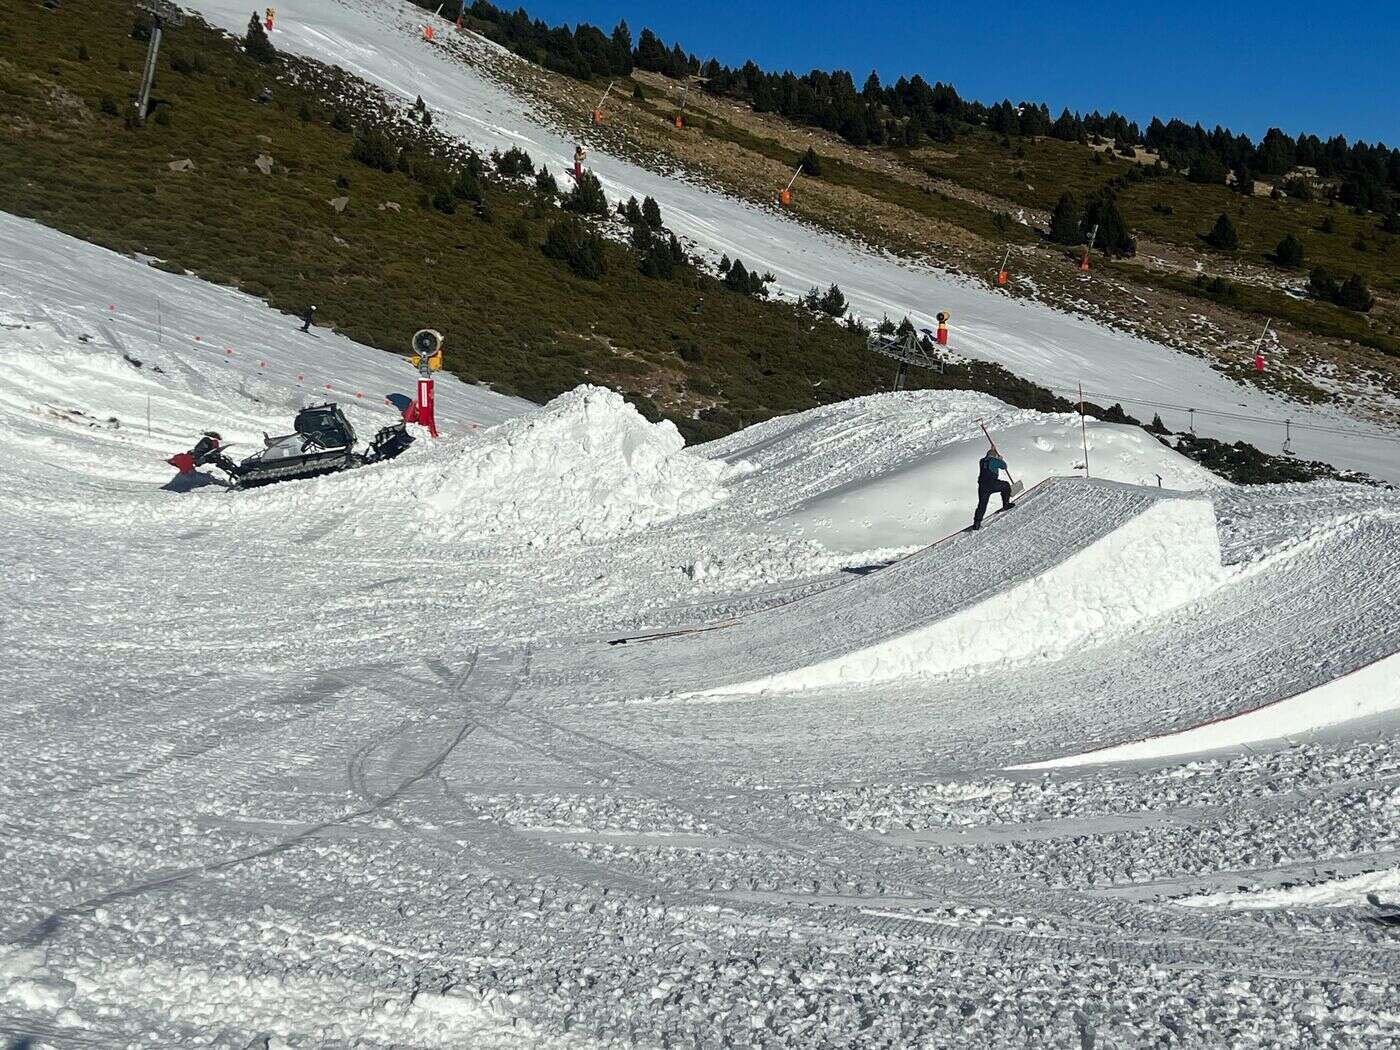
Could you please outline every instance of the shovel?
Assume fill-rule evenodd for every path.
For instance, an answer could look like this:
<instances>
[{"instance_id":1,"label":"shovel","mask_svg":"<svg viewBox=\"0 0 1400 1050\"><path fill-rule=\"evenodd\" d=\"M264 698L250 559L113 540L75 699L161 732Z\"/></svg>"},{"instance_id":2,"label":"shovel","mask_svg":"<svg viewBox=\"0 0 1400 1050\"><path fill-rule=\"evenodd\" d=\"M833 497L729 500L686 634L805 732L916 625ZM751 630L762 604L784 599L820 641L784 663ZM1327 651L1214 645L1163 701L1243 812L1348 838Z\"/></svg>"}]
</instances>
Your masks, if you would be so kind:
<instances>
[{"instance_id":1,"label":"shovel","mask_svg":"<svg viewBox=\"0 0 1400 1050\"><path fill-rule=\"evenodd\" d=\"M1006 470L1007 479L1011 484L1009 496L1012 500L1025 491L1023 483L1014 479L1011 474L1008 467ZM978 417L978 422L989 442L993 450L1000 456L999 450L995 442L991 437L981 417Z\"/></svg>"}]
</instances>

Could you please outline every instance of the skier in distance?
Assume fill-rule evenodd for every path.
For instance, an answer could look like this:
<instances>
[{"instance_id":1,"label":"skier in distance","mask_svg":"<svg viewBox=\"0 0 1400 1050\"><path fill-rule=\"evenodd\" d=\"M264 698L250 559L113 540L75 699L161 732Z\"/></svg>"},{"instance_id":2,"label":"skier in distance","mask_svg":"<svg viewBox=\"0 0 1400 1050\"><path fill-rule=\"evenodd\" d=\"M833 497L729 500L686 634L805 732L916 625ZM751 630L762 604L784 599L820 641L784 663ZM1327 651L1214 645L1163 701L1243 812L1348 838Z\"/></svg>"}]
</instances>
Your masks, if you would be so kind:
<instances>
[{"instance_id":1,"label":"skier in distance","mask_svg":"<svg viewBox=\"0 0 1400 1050\"><path fill-rule=\"evenodd\" d=\"M978 489L978 502L975 513L972 529L976 530L981 528L988 503L993 493L1000 493L1002 501L1002 510L1010 509L1013 505L1010 499L1011 486L1009 482L999 477L1000 471L1007 469L1007 464L1000 457L999 452L993 444L979 462Z\"/></svg>"},{"instance_id":2,"label":"skier in distance","mask_svg":"<svg viewBox=\"0 0 1400 1050\"><path fill-rule=\"evenodd\" d=\"M303 332L308 332L314 320L316 308L313 304L306 309L302 316L303 324L300 330Z\"/></svg>"}]
</instances>

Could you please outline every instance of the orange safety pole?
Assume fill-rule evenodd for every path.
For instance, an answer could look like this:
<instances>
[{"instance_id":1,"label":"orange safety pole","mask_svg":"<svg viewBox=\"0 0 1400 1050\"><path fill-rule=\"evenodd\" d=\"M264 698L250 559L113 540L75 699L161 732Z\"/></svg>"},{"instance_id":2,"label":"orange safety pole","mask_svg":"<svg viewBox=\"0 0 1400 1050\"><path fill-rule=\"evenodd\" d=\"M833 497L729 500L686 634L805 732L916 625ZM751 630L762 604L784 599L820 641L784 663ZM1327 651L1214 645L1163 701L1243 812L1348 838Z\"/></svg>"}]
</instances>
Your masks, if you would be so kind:
<instances>
[{"instance_id":1,"label":"orange safety pole","mask_svg":"<svg viewBox=\"0 0 1400 1050\"><path fill-rule=\"evenodd\" d=\"M616 83L616 80L610 82L608 87L592 112L592 123L595 125L601 125L603 116L602 109L603 105Z\"/></svg>"},{"instance_id":2,"label":"orange safety pole","mask_svg":"<svg viewBox=\"0 0 1400 1050\"><path fill-rule=\"evenodd\" d=\"M1002 263L998 271L996 280L999 286L1005 286L1008 281L1008 275L1007 266L1009 259L1010 246L1007 246Z\"/></svg>"},{"instance_id":3,"label":"orange safety pole","mask_svg":"<svg viewBox=\"0 0 1400 1050\"><path fill-rule=\"evenodd\" d=\"M779 203L783 206L787 206L791 204L791 189L797 177L801 174L803 165L800 162L793 174L784 188L780 190L778 197Z\"/></svg>"}]
</instances>

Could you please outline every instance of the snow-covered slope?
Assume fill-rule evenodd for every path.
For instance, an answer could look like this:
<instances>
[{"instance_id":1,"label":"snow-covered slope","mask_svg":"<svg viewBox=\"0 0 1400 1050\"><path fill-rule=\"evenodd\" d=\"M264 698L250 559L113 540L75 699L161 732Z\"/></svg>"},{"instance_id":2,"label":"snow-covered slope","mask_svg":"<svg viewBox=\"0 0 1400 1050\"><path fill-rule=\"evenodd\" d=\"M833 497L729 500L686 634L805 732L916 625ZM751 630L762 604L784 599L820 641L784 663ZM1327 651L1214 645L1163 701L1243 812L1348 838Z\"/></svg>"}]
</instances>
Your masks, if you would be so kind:
<instances>
[{"instance_id":1,"label":"snow-covered slope","mask_svg":"<svg viewBox=\"0 0 1400 1050\"><path fill-rule=\"evenodd\" d=\"M253 445L306 399L336 398L369 431L413 378L402 359L298 326L258 302L5 218L0 293L0 783L0 1030L43 1046L535 1046L759 1044L770 1047L1143 1044L1381 1046L1400 1039L1391 1001L1400 955L1353 903L1315 916L1175 907L1158 898L1335 878L1394 864L1400 849L1395 676L1337 704L1288 704L1291 696L1350 686L1400 653L1400 499L1388 491L1334 484L1244 490L1220 485L1143 433L1107 426L1089 430L1091 471L1130 482L1058 480L985 529L891 564L969 521L983 418L1025 480L1076 467L1073 421L1014 410L980 394L886 394L767 423L693 450L604 391L582 388L541 409L445 378L438 393L445 437L364 470L254 491L168 490L165 457L209 426ZM1248 746L1183 762L1016 773L1005 769L1179 732L1278 702ZM729 694L727 688L904 637L944 614L968 632L935 638L913 659L787 693Z\"/></svg>"},{"instance_id":2,"label":"snow-covered slope","mask_svg":"<svg viewBox=\"0 0 1400 1050\"><path fill-rule=\"evenodd\" d=\"M170 476L164 457L186 448L206 429L215 429L247 453L261 447L261 434L283 432L300 405L333 399L342 404L361 434L399 418L399 410L385 403L388 394L413 394L416 374L405 359L357 344L324 328L303 334L298 321L245 294L155 268L0 212L0 323L6 336L2 366L8 374L0 392L8 411L35 418L20 429L42 431L55 418L66 419L74 436L87 431L111 431L117 442L83 442L106 460L109 476L146 480ZM522 413L530 404L442 375L438 380L439 417L446 432L466 433ZM46 448L66 458L74 453L37 437L32 449L42 460ZM127 449L138 455L119 456L116 449Z\"/></svg>"},{"instance_id":3,"label":"snow-covered slope","mask_svg":"<svg viewBox=\"0 0 1400 1050\"><path fill-rule=\"evenodd\" d=\"M1267 451L1278 452L1285 438L1282 420L1325 425L1343 434L1294 429L1292 447L1297 454L1400 482L1400 447L1375 435L1398 436L1335 409L1293 404L1225 379L1199 359L1030 302L1015 300L928 267L914 265L808 228L773 209L758 208L669 173L654 172L607 154L604 144L589 143L589 163L611 197L654 196L671 228L717 258L723 252L777 276L777 286L791 295L838 282L856 313L871 319L909 315L919 326L931 326L940 309L953 314L953 350L997 362L1014 372L1058 390L1072 392L1079 383L1101 403L1129 399L1195 408L1198 431L1230 440L1244 439ZM485 149L520 146L557 173L570 167L575 141L542 123L528 105L472 66L472 55L495 45L469 34L456 34L440 19L435 41L424 40L422 29L431 16L405 0L292 0L278 9L273 42L279 48L338 65L408 102L420 95L435 114L436 126ZM246 6L235 0L188 0L185 6L239 35L247 26ZM1164 422L1183 431L1192 423L1187 413L1162 409ZM1280 421L1264 424L1231 417L1243 415Z\"/></svg>"}]
</instances>

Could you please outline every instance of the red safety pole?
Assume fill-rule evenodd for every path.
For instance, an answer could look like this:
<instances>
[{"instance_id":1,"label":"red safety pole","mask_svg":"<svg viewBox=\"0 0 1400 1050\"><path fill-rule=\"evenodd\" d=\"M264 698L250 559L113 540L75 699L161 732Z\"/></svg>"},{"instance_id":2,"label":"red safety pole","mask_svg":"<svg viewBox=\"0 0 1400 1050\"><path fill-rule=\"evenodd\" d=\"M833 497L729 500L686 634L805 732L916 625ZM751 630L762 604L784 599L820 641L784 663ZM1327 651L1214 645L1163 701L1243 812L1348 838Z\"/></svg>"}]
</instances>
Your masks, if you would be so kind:
<instances>
[{"instance_id":1,"label":"red safety pole","mask_svg":"<svg viewBox=\"0 0 1400 1050\"><path fill-rule=\"evenodd\" d=\"M1265 369L1265 360L1262 351L1262 347L1264 340L1267 336L1272 322L1271 318L1266 321L1264 329L1256 343L1254 359L1254 368L1256 372L1263 372Z\"/></svg>"}]
</instances>

